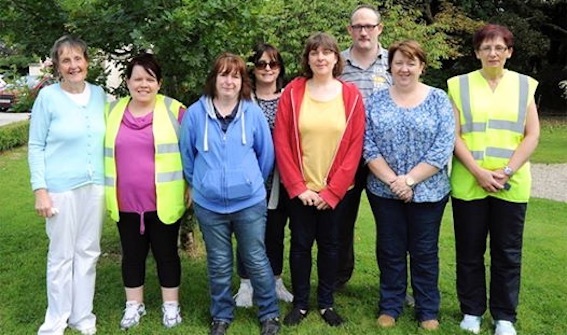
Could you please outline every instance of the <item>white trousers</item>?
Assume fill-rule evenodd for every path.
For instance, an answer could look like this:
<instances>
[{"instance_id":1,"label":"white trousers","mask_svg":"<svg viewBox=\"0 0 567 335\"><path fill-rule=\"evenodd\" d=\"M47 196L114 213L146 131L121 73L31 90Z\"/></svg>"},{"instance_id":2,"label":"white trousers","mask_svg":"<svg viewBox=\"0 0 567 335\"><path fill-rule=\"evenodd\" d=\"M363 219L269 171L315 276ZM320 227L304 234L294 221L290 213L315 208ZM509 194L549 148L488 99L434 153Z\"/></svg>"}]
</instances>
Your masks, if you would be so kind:
<instances>
[{"instance_id":1,"label":"white trousers","mask_svg":"<svg viewBox=\"0 0 567 335\"><path fill-rule=\"evenodd\" d=\"M104 186L91 184L70 191L59 193L50 193L54 208L58 209L59 213L46 220L46 231L50 241L47 259L47 297L48 305L44 322L38 330L38 335L45 335L50 334L63 335L68 322L70 326L80 331L95 327L97 317L92 313L96 274L96 264L100 254L100 238L105 209L104 200Z\"/></svg>"}]
</instances>

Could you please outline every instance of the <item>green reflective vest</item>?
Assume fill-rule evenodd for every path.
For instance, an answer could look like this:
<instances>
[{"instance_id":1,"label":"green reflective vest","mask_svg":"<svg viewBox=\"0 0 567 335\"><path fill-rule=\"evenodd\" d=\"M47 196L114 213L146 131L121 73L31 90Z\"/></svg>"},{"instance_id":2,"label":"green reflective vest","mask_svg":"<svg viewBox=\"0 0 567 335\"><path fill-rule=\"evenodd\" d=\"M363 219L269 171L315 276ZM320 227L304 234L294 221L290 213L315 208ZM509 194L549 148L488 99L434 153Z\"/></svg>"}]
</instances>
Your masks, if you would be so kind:
<instances>
[{"instance_id":1,"label":"green reflective vest","mask_svg":"<svg viewBox=\"0 0 567 335\"><path fill-rule=\"evenodd\" d=\"M487 82L478 71L451 78L447 81L449 94L460 113L461 138L480 167L490 170L502 169L507 165L510 158L523 139L528 105L533 102L534 94L538 83L532 78L512 71L506 70L496 89L492 91ZM513 202L528 202L532 185L529 161L515 172L509 181L511 188L494 193L489 193L479 186L475 178L459 160L454 156L451 174L452 197L464 200L471 200L480 199L490 196Z\"/></svg>"},{"instance_id":2,"label":"green reflective vest","mask_svg":"<svg viewBox=\"0 0 567 335\"><path fill-rule=\"evenodd\" d=\"M185 184L179 147L179 124L178 119L179 109L183 106L179 101L157 94L154 111L152 129L154 138L155 158L155 178L157 213L160 220L167 224L175 223L182 215L186 208L184 199L185 189ZM122 119L130 97L125 97L107 105L106 115L107 121L105 140L105 156L104 160L105 172L105 194L107 207L113 220L119 221L119 211L117 198L116 181L115 142Z\"/></svg>"}]
</instances>

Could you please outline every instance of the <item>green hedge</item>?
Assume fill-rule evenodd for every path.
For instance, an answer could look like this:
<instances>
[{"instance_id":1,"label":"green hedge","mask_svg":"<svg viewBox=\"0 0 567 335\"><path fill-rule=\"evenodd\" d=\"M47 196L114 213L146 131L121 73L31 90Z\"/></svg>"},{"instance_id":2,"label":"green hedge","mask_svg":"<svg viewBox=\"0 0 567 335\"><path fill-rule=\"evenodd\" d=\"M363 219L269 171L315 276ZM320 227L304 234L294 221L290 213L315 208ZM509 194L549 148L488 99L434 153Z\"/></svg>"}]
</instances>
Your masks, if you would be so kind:
<instances>
[{"instance_id":1,"label":"green hedge","mask_svg":"<svg viewBox=\"0 0 567 335\"><path fill-rule=\"evenodd\" d=\"M10 124L4 126L0 126L0 152L6 150L11 149L15 147L27 144L28 140L29 132L29 121L26 120Z\"/></svg>"}]
</instances>

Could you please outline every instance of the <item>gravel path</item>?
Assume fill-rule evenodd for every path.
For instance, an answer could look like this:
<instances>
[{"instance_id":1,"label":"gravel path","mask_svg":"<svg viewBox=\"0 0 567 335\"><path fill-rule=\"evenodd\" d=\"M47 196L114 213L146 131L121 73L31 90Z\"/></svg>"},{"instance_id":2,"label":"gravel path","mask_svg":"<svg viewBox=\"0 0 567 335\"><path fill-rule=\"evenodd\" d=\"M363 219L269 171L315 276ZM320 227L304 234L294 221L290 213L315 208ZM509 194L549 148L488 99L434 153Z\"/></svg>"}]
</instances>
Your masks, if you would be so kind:
<instances>
[{"instance_id":1,"label":"gravel path","mask_svg":"<svg viewBox=\"0 0 567 335\"><path fill-rule=\"evenodd\" d=\"M549 199L557 201L566 202L567 204L567 164L531 164L532 182L532 191L531 196L534 197Z\"/></svg>"}]
</instances>

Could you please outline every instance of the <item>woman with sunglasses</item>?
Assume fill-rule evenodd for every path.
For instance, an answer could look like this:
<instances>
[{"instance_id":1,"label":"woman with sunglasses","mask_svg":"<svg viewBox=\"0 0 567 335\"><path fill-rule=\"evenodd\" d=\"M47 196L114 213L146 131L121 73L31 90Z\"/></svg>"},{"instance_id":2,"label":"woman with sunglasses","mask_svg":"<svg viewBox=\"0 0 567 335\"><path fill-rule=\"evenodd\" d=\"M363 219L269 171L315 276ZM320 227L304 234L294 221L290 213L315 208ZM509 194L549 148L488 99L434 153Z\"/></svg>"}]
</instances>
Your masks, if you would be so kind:
<instances>
[{"instance_id":1,"label":"woman with sunglasses","mask_svg":"<svg viewBox=\"0 0 567 335\"><path fill-rule=\"evenodd\" d=\"M315 33L307 39L302 56L303 75L287 85L279 102L274 131L274 142L277 164L284 185L291 199L288 208L291 234L290 265L294 298L292 311L283 319L285 325L297 325L307 316L309 306L310 281L312 262L312 247L316 240L318 249L317 261L318 281L318 310L324 321L331 326L340 326L344 321L334 309L333 292L337 274L339 258L339 229L349 197L353 196L354 177L361 157L365 120L363 98L355 84L343 82L336 78L342 73L343 63L335 38L325 33Z\"/></svg>"},{"instance_id":2,"label":"woman with sunglasses","mask_svg":"<svg viewBox=\"0 0 567 335\"><path fill-rule=\"evenodd\" d=\"M272 132L274 125L276 112L284 82L285 70L283 59L278 50L270 44L261 43L256 46L252 55L248 58L248 62L254 65L249 71L252 84L253 96L263 112ZM280 184L278 172L274 169L267 181L268 209L265 238L266 252L269 259L276 283L276 293L279 299L288 303L293 300L293 296L286 288L281 277L283 269L284 243L285 228L288 218L286 202L288 195ZM252 307L253 290L252 285L238 254L237 266L238 274L241 279L239 289L234 298L236 305L240 307Z\"/></svg>"}]
</instances>

